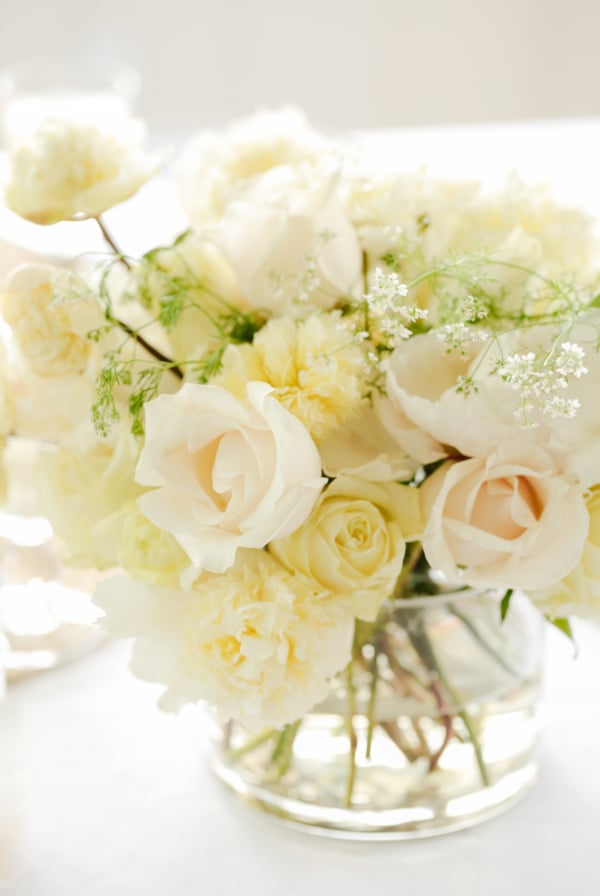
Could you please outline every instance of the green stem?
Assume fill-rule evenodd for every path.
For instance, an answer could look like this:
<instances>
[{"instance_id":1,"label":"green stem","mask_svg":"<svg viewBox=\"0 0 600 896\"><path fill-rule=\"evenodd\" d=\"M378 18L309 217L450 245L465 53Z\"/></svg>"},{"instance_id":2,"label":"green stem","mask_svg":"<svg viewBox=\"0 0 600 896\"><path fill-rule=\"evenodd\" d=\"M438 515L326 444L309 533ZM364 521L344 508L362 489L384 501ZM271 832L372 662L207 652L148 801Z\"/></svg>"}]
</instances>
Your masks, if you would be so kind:
<instances>
[{"instance_id":1,"label":"green stem","mask_svg":"<svg viewBox=\"0 0 600 896\"><path fill-rule=\"evenodd\" d=\"M352 661L347 665L347 682L348 708L346 720L346 728L349 745L349 765L347 783L344 804L346 808L350 809L352 805L356 774L356 761L357 739L356 732L354 728L355 702L355 690L353 678Z\"/></svg>"},{"instance_id":2,"label":"green stem","mask_svg":"<svg viewBox=\"0 0 600 896\"><path fill-rule=\"evenodd\" d=\"M453 707L459 707L463 700L450 684L441 667L429 638L425 632L421 631L417 634L410 631L410 627L407 628L410 639L418 654L429 669L435 673L452 702ZM463 722L468 732L473 748L477 765L479 770L482 782L485 787L490 786L490 778L484 761L480 743L472 720L465 708L455 710L456 714ZM436 762L441 757L437 756Z\"/></svg>"},{"instance_id":3,"label":"green stem","mask_svg":"<svg viewBox=\"0 0 600 896\"><path fill-rule=\"evenodd\" d=\"M369 699L367 709L367 717L368 723L366 747L366 758L370 760L371 754L372 742L375 724L375 711L379 673L378 654L377 646L374 645L375 652L371 662L370 669L371 677Z\"/></svg>"},{"instance_id":4,"label":"green stem","mask_svg":"<svg viewBox=\"0 0 600 896\"><path fill-rule=\"evenodd\" d=\"M235 763L246 754L256 749L260 746L274 737L277 733L277 729L267 729L249 740L236 749L230 750L226 753L226 761L229 763Z\"/></svg>"},{"instance_id":5,"label":"green stem","mask_svg":"<svg viewBox=\"0 0 600 896\"><path fill-rule=\"evenodd\" d=\"M518 673L506 662L500 653L483 638L475 625L462 612L452 605L449 605L449 611L461 622L484 651L495 660L502 669L512 676L518 677Z\"/></svg>"},{"instance_id":6,"label":"green stem","mask_svg":"<svg viewBox=\"0 0 600 896\"><path fill-rule=\"evenodd\" d=\"M293 723L285 726L280 733L271 756L271 766L276 778L279 779L285 775L291 764L294 741L302 720L298 719Z\"/></svg>"}]
</instances>

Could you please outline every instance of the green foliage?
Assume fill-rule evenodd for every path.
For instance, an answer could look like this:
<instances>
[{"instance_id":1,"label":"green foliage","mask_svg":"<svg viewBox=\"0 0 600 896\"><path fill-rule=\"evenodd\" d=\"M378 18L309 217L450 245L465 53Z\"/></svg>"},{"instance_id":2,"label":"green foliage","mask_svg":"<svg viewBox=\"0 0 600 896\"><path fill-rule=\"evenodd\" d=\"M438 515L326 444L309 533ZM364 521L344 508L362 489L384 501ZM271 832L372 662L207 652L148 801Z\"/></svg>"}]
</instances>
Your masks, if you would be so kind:
<instances>
[{"instance_id":1,"label":"green foliage","mask_svg":"<svg viewBox=\"0 0 600 896\"><path fill-rule=\"evenodd\" d=\"M511 599L513 595L513 589L507 589L501 601L500 608L500 613L501 621L503 622L507 615L510 605Z\"/></svg>"}]
</instances>

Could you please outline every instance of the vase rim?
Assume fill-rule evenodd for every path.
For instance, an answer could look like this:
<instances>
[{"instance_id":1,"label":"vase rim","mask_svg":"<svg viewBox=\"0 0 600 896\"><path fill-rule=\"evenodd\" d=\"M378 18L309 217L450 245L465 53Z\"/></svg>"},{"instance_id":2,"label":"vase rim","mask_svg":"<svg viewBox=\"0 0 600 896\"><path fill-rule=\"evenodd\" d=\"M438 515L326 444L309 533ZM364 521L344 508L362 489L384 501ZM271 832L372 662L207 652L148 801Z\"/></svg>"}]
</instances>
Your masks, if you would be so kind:
<instances>
[{"instance_id":1,"label":"vase rim","mask_svg":"<svg viewBox=\"0 0 600 896\"><path fill-rule=\"evenodd\" d=\"M500 601L503 593L503 589L483 588L476 588L471 586L449 585L446 591L436 594L421 594L417 593L409 597L399 597L389 600L397 608L425 608L472 600L483 596Z\"/></svg>"}]
</instances>

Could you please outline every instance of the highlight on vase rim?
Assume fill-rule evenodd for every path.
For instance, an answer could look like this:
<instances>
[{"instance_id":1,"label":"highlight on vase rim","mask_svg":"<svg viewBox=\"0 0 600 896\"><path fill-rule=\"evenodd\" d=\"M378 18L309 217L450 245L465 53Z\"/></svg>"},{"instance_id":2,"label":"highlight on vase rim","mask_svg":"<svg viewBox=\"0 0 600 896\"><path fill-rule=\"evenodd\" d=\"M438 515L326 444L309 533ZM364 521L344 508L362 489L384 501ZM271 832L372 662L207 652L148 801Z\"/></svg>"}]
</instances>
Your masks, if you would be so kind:
<instances>
[{"instance_id":1,"label":"highlight on vase rim","mask_svg":"<svg viewBox=\"0 0 600 896\"><path fill-rule=\"evenodd\" d=\"M541 614L569 634L571 616L600 617L600 457L596 449L600 371L600 254L593 221L584 212L555 203L548 189L509 178L501 191L417 173L373 168L358 145L317 133L295 109L259 113L220 132L201 132L176 157L172 170L190 225L175 241L134 258L126 252L128 233L113 233L105 215L156 173L164 157L144 151L139 124L115 132L54 117L12 150L6 202L18 214L42 226L63 220L95 219L107 246L106 254L76 258L67 268L28 263L8 273L1 286L1 313L10 333L0 384L4 441L21 434L53 443L34 473L40 502L72 565L119 570L100 584L94 597L109 633L134 639L133 674L165 685L160 705L169 711L202 699L214 707L220 724L218 772L238 790L241 772L284 796L308 775L314 731L326 728L345 760L318 795L335 813L323 826L366 832L363 824L338 815L378 804L365 782L387 763L402 768L393 811L414 803L416 814L378 827L398 833L441 826L460 826L480 811L495 812L533 779L539 658L535 619ZM421 598L448 587L478 594L474 618L453 602ZM519 730L515 750L501 753L497 731L508 723ZM445 808L418 802L435 788ZM466 765L468 783L447 788ZM296 803L311 803L301 785Z\"/></svg>"}]
</instances>

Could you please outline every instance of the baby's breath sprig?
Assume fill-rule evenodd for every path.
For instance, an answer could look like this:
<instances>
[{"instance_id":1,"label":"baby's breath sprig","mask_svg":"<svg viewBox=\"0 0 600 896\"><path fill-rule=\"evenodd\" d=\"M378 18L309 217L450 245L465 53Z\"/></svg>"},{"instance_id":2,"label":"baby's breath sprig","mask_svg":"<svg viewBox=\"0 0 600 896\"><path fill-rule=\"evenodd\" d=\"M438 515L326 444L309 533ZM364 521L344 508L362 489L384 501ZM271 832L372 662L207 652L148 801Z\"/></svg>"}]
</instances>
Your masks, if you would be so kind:
<instances>
[{"instance_id":1,"label":"baby's breath sprig","mask_svg":"<svg viewBox=\"0 0 600 896\"><path fill-rule=\"evenodd\" d=\"M539 350L511 354L494 365L492 371L520 393L520 400L515 414L525 428L537 425L531 415L536 407L545 415L554 418L561 417L572 418L580 407L579 399L562 397L558 391L567 388L572 378L578 379L588 372L583 362L585 355L584 349L578 344L565 341L548 351Z\"/></svg>"},{"instance_id":2,"label":"baby's breath sprig","mask_svg":"<svg viewBox=\"0 0 600 896\"><path fill-rule=\"evenodd\" d=\"M386 272L378 267L374 273L371 288L360 301L352 304L351 309L355 319L354 332L361 341L368 342L370 351L374 351L378 360L391 352L406 339L410 338L421 322L427 319L427 311L420 308L415 304L406 302L408 289L395 272Z\"/></svg>"}]
</instances>

